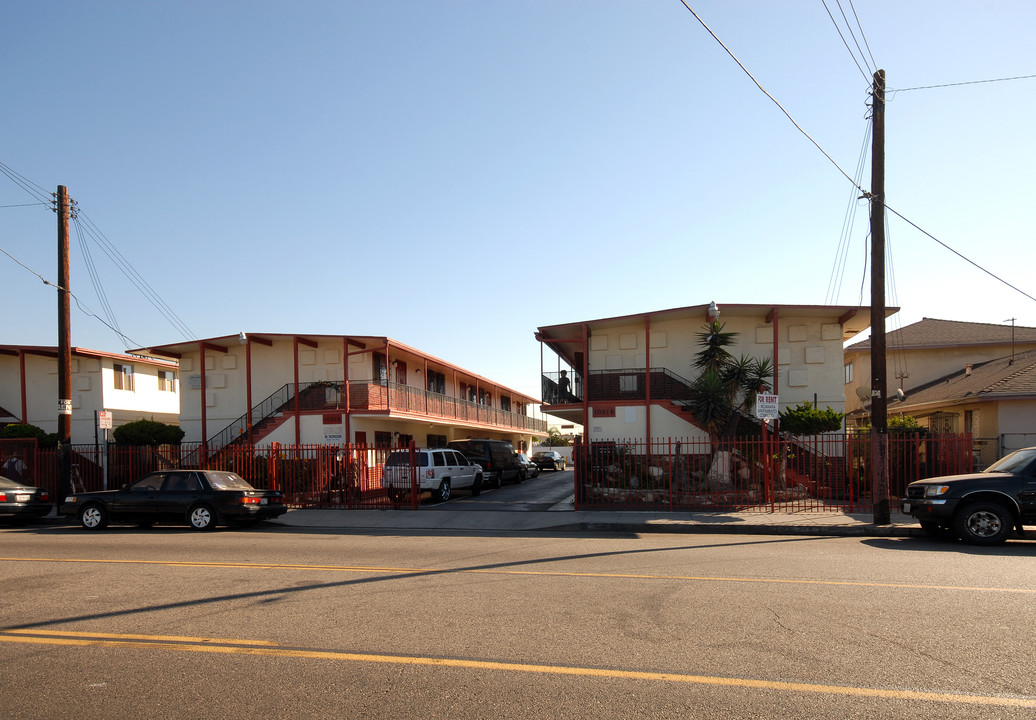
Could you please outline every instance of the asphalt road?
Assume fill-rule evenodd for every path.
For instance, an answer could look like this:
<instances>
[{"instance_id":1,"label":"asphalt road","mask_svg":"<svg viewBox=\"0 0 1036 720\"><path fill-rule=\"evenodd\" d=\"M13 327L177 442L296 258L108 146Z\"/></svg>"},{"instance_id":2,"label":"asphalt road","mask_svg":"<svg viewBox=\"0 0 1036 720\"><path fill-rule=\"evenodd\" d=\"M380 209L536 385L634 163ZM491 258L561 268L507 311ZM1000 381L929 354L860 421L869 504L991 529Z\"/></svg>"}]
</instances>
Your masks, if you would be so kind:
<instances>
[{"instance_id":1,"label":"asphalt road","mask_svg":"<svg viewBox=\"0 0 1036 720\"><path fill-rule=\"evenodd\" d=\"M521 536L304 531L267 525L245 531L193 532L185 528L116 528L93 535L70 526L0 528L0 714L1 718L295 718L974 718L1033 718L1036 712L1031 630L1036 619L1036 548L1027 542L990 550L917 539L671 535L632 536L534 533Z\"/></svg>"}]
</instances>

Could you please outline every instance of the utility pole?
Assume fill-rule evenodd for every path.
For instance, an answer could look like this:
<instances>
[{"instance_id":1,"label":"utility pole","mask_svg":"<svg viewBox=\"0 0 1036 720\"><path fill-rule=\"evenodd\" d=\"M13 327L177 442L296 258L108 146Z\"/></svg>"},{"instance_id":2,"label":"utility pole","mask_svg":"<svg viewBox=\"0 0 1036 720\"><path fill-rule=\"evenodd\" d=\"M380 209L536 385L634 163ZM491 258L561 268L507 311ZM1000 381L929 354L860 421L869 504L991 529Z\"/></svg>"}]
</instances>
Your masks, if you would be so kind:
<instances>
[{"instance_id":1,"label":"utility pole","mask_svg":"<svg viewBox=\"0 0 1036 720\"><path fill-rule=\"evenodd\" d=\"M57 192L58 238L58 341L59 348L58 365L58 436L59 444L57 490L56 503L59 507L71 490L70 482L71 466L71 416L72 412L71 389L71 366L69 241L70 202L67 187L58 185Z\"/></svg>"},{"instance_id":2,"label":"utility pole","mask_svg":"<svg viewBox=\"0 0 1036 720\"><path fill-rule=\"evenodd\" d=\"M889 502L886 335L885 330L885 207L884 198L885 94L885 70L877 70L874 74L872 116L873 129L872 140L872 166L870 231L872 247L871 258L871 431L870 435L872 496L875 525L888 525L891 521Z\"/></svg>"}]
</instances>

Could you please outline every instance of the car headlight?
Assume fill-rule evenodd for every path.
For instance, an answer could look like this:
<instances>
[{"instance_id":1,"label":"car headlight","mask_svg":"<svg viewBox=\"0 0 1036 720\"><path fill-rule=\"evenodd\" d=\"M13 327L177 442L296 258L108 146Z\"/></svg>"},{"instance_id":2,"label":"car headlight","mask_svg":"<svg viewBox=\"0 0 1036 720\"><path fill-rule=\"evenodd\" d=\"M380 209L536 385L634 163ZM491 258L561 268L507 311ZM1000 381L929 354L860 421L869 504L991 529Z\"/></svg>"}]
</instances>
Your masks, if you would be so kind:
<instances>
[{"instance_id":1,"label":"car headlight","mask_svg":"<svg viewBox=\"0 0 1036 720\"><path fill-rule=\"evenodd\" d=\"M928 485L925 489L925 497L935 497L940 496L948 492L950 488L948 485Z\"/></svg>"}]
</instances>

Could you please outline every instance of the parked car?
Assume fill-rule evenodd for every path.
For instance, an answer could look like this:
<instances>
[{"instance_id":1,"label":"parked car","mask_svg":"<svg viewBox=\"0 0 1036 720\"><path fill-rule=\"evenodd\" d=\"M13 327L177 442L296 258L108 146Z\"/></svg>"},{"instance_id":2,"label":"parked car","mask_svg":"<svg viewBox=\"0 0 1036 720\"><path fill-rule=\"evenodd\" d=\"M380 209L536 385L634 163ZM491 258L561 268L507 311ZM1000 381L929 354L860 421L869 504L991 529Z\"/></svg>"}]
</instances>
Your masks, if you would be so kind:
<instances>
[{"instance_id":1,"label":"parked car","mask_svg":"<svg viewBox=\"0 0 1036 720\"><path fill-rule=\"evenodd\" d=\"M8 477L0 476L0 518L9 518L17 520L40 518L48 514L52 506L49 493L46 489L25 485Z\"/></svg>"},{"instance_id":2,"label":"parked car","mask_svg":"<svg viewBox=\"0 0 1036 720\"><path fill-rule=\"evenodd\" d=\"M565 457L556 451L538 451L532 456L532 460L541 470L565 470L567 466L567 461Z\"/></svg>"},{"instance_id":3,"label":"parked car","mask_svg":"<svg viewBox=\"0 0 1036 720\"><path fill-rule=\"evenodd\" d=\"M409 497L412 491L431 490L435 498L441 501L448 500L455 489L469 488L472 496L480 495L483 479L483 472L480 466L470 461L460 452L451 449L437 448L415 450L412 455L409 450L399 450L391 452L386 460L382 473L381 487L387 490L390 500L398 503ZM412 465L416 472L416 478L411 478Z\"/></svg>"},{"instance_id":4,"label":"parked car","mask_svg":"<svg viewBox=\"0 0 1036 720\"><path fill-rule=\"evenodd\" d=\"M235 473L200 469L155 471L119 490L77 493L66 497L60 508L62 514L76 518L85 530L99 530L111 523L125 522L148 526L158 523L187 524L195 530L212 530L219 523L243 526L278 517L287 511L280 492L257 489Z\"/></svg>"},{"instance_id":5,"label":"parked car","mask_svg":"<svg viewBox=\"0 0 1036 720\"><path fill-rule=\"evenodd\" d=\"M538 477L539 472L539 468L525 453L515 453L523 470L526 479Z\"/></svg>"},{"instance_id":6,"label":"parked car","mask_svg":"<svg viewBox=\"0 0 1036 720\"><path fill-rule=\"evenodd\" d=\"M901 511L918 519L923 530L934 535L954 534L966 542L979 545L993 545L1005 542L1014 529L1021 535L1024 525L1036 525L1036 447L1016 451L995 462L983 472L925 479L910 483L901 502Z\"/></svg>"},{"instance_id":7,"label":"parked car","mask_svg":"<svg viewBox=\"0 0 1036 720\"><path fill-rule=\"evenodd\" d=\"M520 483L524 480L524 473L515 454L513 444L507 441L488 439L466 439L448 443L448 447L461 452L471 461L478 464L482 469L490 486L498 489L504 481Z\"/></svg>"}]
</instances>

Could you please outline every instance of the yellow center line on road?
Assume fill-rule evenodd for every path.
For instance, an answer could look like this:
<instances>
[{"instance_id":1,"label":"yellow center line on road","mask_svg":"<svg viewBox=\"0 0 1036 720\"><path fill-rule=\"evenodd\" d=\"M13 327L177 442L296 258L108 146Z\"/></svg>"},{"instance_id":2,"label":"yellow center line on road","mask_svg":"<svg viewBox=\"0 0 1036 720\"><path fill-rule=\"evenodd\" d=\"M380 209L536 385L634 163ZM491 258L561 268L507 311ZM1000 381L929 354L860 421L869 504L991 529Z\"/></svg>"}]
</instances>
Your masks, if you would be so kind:
<instances>
[{"instance_id":1,"label":"yellow center line on road","mask_svg":"<svg viewBox=\"0 0 1036 720\"><path fill-rule=\"evenodd\" d=\"M55 558L0 557L0 562L77 563L90 564L128 564L176 567L281 570L308 570L357 573L447 574L456 573L551 577L572 577L614 579L670 580L685 581L776 584L902 589L911 590L963 591L993 593L1036 594L1036 588L1022 588L955 586L899 583L775 578L644 574L511 570L500 568L421 568L295 564L136 560Z\"/></svg>"},{"instance_id":2,"label":"yellow center line on road","mask_svg":"<svg viewBox=\"0 0 1036 720\"><path fill-rule=\"evenodd\" d=\"M0 629L0 633L14 635L73 638L116 640L139 640L155 642L212 643L239 645L268 646L275 647L278 643L271 641L238 639L230 638L210 638L187 636L172 636L87 632L65 631L51 631L27 629L22 628L16 629Z\"/></svg>"},{"instance_id":3,"label":"yellow center line on road","mask_svg":"<svg viewBox=\"0 0 1036 720\"><path fill-rule=\"evenodd\" d=\"M20 630L0 630L0 642L85 647L111 647L156 649L191 652L246 655L252 656L468 669L660 682L851 697L865 699L883 699L1036 709L1036 698L961 694L789 682L739 678L554 665L531 664L414 656L401 656L276 647L276 643L196 638L181 638L182 642L168 642L177 638L169 636L148 636Z\"/></svg>"}]
</instances>

